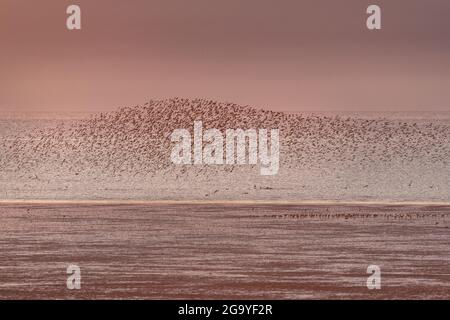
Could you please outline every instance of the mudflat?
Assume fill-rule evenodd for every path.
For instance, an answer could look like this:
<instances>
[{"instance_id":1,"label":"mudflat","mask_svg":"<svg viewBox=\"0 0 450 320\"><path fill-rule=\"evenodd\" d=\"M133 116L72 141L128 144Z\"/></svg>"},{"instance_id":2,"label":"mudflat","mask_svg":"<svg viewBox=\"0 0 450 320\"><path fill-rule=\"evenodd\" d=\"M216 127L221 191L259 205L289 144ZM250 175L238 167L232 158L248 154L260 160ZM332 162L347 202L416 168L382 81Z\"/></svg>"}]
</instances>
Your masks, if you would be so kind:
<instances>
[{"instance_id":1,"label":"mudflat","mask_svg":"<svg viewBox=\"0 0 450 320\"><path fill-rule=\"evenodd\" d=\"M166 299L294 299L344 298L383 299L401 298L418 299L450 299L450 207L443 205L327 205L235 204L176 204L164 203L119 204L55 203L43 201L39 203L0 204L0 299L11 299L109 298ZM67 290L67 266L73 264L81 268L81 290ZM369 276L366 272L369 265L378 265L381 270L381 289L369 290L365 283Z\"/></svg>"}]
</instances>

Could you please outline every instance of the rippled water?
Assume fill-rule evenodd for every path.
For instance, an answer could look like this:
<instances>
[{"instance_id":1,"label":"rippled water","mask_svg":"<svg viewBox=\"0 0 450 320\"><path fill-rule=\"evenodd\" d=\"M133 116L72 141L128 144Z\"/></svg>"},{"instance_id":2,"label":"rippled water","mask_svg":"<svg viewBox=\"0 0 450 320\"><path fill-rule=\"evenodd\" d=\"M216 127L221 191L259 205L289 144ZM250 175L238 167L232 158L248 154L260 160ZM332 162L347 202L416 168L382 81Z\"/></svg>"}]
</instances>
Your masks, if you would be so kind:
<instances>
[{"instance_id":1,"label":"rippled water","mask_svg":"<svg viewBox=\"0 0 450 320\"><path fill-rule=\"evenodd\" d=\"M3 205L0 210L0 299L59 298L196 298L268 299L333 298L450 298L450 207L311 206L251 205L83 205L42 204L38 205ZM81 291L71 291L66 288L66 269L69 264L77 264L81 269ZM380 265L382 289L378 290L367 290L367 265Z\"/></svg>"}]
</instances>

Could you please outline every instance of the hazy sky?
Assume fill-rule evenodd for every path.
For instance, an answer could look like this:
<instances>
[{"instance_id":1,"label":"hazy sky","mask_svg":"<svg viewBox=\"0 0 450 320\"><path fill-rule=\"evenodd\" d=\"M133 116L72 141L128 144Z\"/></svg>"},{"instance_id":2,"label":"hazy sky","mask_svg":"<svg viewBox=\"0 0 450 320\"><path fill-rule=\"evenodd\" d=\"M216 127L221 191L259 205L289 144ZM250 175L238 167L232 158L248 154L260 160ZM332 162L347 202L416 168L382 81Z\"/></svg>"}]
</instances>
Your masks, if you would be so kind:
<instances>
[{"instance_id":1,"label":"hazy sky","mask_svg":"<svg viewBox=\"0 0 450 320\"><path fill-rule=\"evenodd\" d=\"M140 104L151 98L180 97L201 97L279 110L355 110L364 111L393 110L404 111L450 110L450 0L392 0L388 1L342 0L161 0L38 0L0 0L0 110L95 111ZM379 4L382 9L382 31L366 30L366 9L369 4ZM66 7L71 4L79 4L82 10L82 31L66 30Z\"/></svg>"}]
</instances>

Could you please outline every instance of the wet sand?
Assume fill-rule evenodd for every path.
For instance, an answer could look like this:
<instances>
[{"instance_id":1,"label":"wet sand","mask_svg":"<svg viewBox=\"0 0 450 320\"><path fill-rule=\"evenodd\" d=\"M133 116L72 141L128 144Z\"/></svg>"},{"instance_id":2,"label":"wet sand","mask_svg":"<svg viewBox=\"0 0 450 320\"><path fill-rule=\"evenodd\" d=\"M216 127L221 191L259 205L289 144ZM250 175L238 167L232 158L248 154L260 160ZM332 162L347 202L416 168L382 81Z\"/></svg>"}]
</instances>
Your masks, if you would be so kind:
<instances>
[{"instance_id":1,"label":"wet sand","mask_svg":"<svg viewBox=\"0 0 450 320\"><path fill-rule=\"evenodd\" d=\"M0 203L0 299L107 299L168 299L388 299L397 298L420 299L450 299L450 206L413 205L393 206L386 205L270 204L232 203L228 204L200 203L194 204L146 203L110 204L68 203L17 203L12 204ZM71 263L81 267L81 290L67 290L66 285L66 269ZM373 264L381 267L381 290L368 290L366 267Z\"/></svg>"}]
</instances>

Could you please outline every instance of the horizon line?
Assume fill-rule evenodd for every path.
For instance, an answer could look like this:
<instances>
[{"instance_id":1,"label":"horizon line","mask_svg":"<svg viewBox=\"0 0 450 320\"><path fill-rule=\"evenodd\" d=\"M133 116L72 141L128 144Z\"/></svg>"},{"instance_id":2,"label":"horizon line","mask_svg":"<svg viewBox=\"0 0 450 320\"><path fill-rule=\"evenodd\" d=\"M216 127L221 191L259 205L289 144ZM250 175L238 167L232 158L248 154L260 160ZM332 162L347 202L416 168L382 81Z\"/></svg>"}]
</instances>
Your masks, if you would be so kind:
<instances>
[{"instance_id":1,"label":"horizon line","mask_svg":"<svg viewBox=\"0 0 450 320\"><path fill-rule=\"evenodd\" d=\"M327 205L332 206L358 205L377 206L450 206L450 201L393 201L371 200L357 200L353 201L339 200L196 200L192 199L182 200L167 200L123 199L0 199L0 205L31 204L64 204L97 205L178 205L256 205L290 205L294 206L309 205L323 206Z\"/></svg>"}]
</instances>

